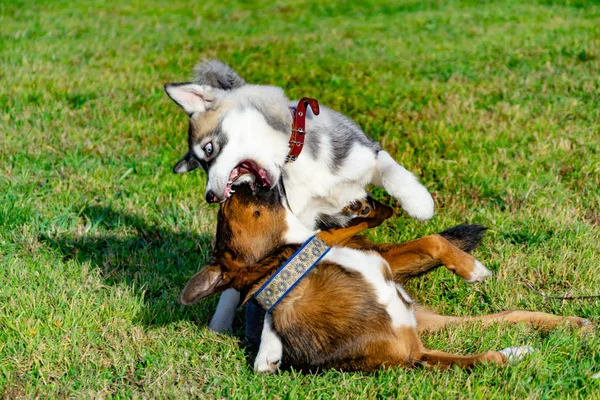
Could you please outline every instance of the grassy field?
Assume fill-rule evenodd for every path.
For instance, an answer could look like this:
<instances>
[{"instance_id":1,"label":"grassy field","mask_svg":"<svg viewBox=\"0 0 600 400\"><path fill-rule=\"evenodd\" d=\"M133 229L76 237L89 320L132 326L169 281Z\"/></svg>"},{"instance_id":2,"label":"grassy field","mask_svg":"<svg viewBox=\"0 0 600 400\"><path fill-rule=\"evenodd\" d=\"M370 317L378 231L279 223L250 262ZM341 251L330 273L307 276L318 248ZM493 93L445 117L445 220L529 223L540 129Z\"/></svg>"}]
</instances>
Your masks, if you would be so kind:
<instances>
[{"instance_id":1,"label":"grassy field","mask_svg":"<svg viewBox=\"0 0 600 400\"><path fill-rule=\"evenodd\" d=\"M539 351L518 364L502 367L482 364L473 370L390 370L373 374L326 372L314 376L287 371L274 376L255 376L250 365L254 353L242 341L243 313L238 314L234 335L217 335L206 328L217 298L186 309L176 302L185 281L208 259L217 208L204 203L204 173L174 176L170 169L186 150L186 116L163 94L163 83L187 79L199 57L217 57L231 64L248 81L282 86L290 98L310 96L351 116L403 164L422 178L436 198L437 215L425 224L400 214L369 234L376 241L406 241L467 221L490 227L477 257L496 272L485 284L469 285L442 269L411 283L410 290L424 303L441 312L468 316L515 308L586 317L600 323L600 300L560 301L543 299L525 286L524 279L546 293L577 295L600 293L600 3L582 1L408 1L374 0L359 2L257 1L253 2L140 0L130 2L5 0L0 2L0 393L7 398L24 397L319 398L600 398L600 381L590 377L600 371L600 338L596 331L584 333L568 329L542 333L525 326L451 328L424 338L427 346L465 354L527 343Z\"/></svg>"}]
</instances>

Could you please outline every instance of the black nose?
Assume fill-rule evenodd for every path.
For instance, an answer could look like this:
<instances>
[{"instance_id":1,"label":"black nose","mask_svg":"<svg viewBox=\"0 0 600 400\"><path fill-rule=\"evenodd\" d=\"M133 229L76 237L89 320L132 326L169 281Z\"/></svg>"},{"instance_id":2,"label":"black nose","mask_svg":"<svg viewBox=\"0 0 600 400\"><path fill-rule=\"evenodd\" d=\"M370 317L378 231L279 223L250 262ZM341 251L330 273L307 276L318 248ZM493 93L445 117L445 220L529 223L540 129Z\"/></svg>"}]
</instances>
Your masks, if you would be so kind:
<instances>
[{"instance_id":1,"label":"black nose","mask_svg":"<svg viewBox=\"0 0 600 400\"><path fill-rule=\"evenodd\" d=\"M209 190L206 194L206 201L209 203L214 203L219 202L219 200L218 198L212 190Z\"/></svg>"}]
</instances>

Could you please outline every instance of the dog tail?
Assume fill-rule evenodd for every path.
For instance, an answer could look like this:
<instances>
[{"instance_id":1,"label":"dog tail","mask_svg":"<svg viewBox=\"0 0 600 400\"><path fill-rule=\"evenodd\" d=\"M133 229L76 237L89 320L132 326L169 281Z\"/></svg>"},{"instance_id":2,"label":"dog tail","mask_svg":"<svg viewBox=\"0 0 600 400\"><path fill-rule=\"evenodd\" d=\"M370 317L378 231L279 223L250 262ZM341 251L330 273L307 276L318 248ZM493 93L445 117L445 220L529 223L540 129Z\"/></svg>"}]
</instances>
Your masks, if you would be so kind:
<instances>
[{"instance_id":1,"label":"dog tail","mask_svg":"<svg viewBox=\"0 0 600 400\"><path fill-rule=\"evenodd\" d=\"M487 228L483 226L474 224L463 224L447 229L440 233L441 236L457 247L466 252L470 252L476 248L480 243Z\"/></svg>"},{"instance_id":2,"label":"dog tail","mask_svg":"<svg viewBox=\"0 0 600 400\"><path fill-rule=\"evenodd\" d=\"M388 192L392 196L398 200L402 208L412 217L418 220L429 220L434 214L434 202L429 192L418 180L413 174L400 165L385 151L382 150L377 153L376 172L372 184L384 187Z\"/></svg>"}]
</instances>

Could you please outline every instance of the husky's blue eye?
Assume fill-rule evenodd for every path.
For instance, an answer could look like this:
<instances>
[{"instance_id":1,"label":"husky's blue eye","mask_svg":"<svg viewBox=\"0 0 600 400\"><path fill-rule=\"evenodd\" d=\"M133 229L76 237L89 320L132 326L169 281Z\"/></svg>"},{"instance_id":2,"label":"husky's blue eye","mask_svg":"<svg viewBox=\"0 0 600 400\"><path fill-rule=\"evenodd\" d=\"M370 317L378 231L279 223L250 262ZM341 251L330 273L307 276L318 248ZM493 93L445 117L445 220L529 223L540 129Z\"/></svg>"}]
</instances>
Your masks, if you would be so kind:
<instances>
[{"instance_id":1,"label":"husky's blue eye","mask_svg":"<svg viewBox=\"0 0 600 400\"><path fill-rule=\"evenodd\" d=\"M213 147L212 142L210 142L206 144L203 149L207 156L209 156L211 155L213 151Z\"/></svg>"}]
</instances>

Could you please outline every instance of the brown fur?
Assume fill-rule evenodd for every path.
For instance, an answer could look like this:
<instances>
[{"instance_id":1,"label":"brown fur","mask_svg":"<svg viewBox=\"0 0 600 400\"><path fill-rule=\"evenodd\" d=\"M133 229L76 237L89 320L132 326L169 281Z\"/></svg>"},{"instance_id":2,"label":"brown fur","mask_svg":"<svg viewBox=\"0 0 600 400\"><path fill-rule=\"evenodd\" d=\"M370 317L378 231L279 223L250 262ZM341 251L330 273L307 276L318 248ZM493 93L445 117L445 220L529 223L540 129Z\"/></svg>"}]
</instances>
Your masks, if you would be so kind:
<instances>
[{"instance_id":1,"label":"brown fur","mask_svg":"<svg viewBox=\"0 0 600 400\"><path fill-rule=\"evenodd\" d=\"M455 364L466 368L477 362L491 362L502 363L506 361L501 353L493 351L471 356L459 356L424 348L418 334L419 331L440 329L448 324L477 320L484 323L499 322L524 322L550 329L560 324L586 325L589 321L575 317L564 317L521 311L512 311L484 316L460 318L439 315L420 306L414 306L417 328L406 326L394 327L386 310L378 301L370 283L360 274L328 262L322 262L306 275L272 312L273 324L283 343L284 360L298 368L331 368L366 371L400 365L411 366L416 364L446 366ZM240 188L234 196L222 204L219 214L215 260L192 278L183 291L180 299L183 304L190 304L213 293L232 287L244 292L246 302L270 275L292 255L299 245L282 245L286 229L285 212L280 199L275 194L253 193L248 189ZM460 276L467 277L475 259L438 234L402 244L375 245L355 236L359 231L379 224L391 215L389 207L370 201L371 208L365 218L355 218L350 227L318 233L331 246L346 246L367 251L376 251L389 263L390 269L384 264L372 267L387 270L384 274L398 282L426 272L442 263ZM352 210L362 215L361 210Z\"/></svg>"}]
</instances>

